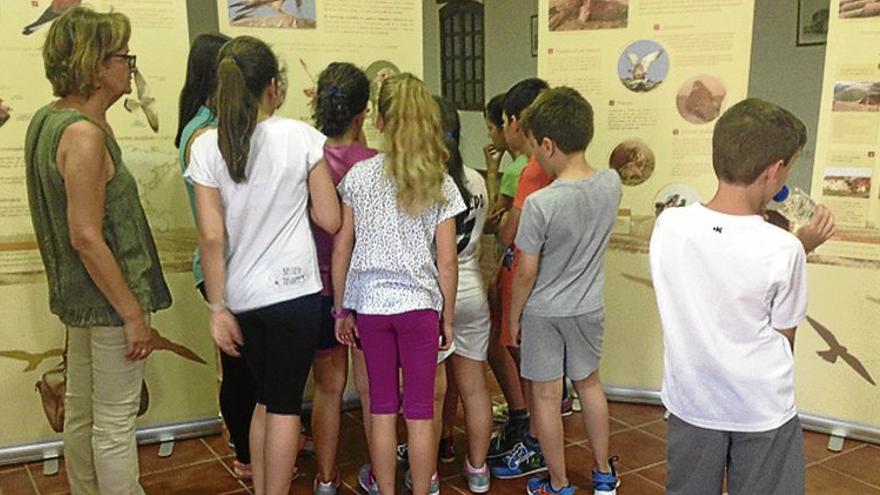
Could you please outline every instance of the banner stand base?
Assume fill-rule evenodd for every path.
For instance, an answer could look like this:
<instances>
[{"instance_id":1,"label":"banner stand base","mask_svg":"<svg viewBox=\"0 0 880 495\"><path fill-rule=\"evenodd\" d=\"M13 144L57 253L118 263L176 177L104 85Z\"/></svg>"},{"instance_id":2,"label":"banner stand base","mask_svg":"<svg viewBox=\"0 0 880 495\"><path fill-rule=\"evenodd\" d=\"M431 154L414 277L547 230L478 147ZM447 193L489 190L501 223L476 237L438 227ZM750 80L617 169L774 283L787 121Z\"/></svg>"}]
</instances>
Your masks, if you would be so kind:
<instances>
[{"instance_id":1,"label":"banner stand base","mask_svg":"<svg viewBox=\"0 0 880 495\"><path fill-rule=\"evenodd\" d=\"M805 429L816 432L830 434L829 449L834 450L832 446L841 448L845 439L851 439L880 445L880 426L870 425L852 422L813 413L801 411L799 415ZM611 386L604 386L607 399L621 402L646 404L662 406L659 389L634 388Z\"/></svg>"},{"instance_id":2,"label":"banner stand base","mask_svg":"<svg viewBox=\"0 0 880 495\"><path fill-rule=\"evenodd\" d=\"M161 425L137 429L137 444L142 445L177 441L190 438L215 435L222 433L222 421L218 416L190 421ZM31 462L56 460L62 456L63 444L61 440L43 442L7 447L0 447L0 466Z\"/></svg>"}]
</instances>

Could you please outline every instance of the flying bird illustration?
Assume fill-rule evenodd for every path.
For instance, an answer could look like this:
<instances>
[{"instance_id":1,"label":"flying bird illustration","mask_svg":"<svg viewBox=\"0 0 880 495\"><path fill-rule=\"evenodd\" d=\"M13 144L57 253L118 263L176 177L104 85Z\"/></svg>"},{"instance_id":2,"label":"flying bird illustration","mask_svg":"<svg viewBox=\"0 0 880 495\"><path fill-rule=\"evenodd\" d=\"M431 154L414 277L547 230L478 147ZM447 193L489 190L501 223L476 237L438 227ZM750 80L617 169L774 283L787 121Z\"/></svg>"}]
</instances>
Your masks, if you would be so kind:
<instances>
[{"instance_id":1,"label":"flying bird illustration","mask_svg":"<svg viewBox=\"0 0 880 495\"><path fill-rule=\"evenodd\" d=\"M206 361L190 349L182 345L173 342L166 338L161 336L157 329L152 328L153 340L153 346L154 350L163 350L172 352L188 360L203 364L206 364Z\"/></svg>"},{"instance_id":2,"label":"flying bird illustration","mask_svg":"<svg viewBox=\"0 0 880 495\"><path fill-rule=\"evenodd\" d=\"M654 62L658 60L663 53L662 48L640 57L636 54L632 52L627 52L627 58L631 66L629 70L634 81L642 81L646 80L647 74L650 67Z\"/></svg>"},{"instance_id":3,"label":"flying bird illustration","mask_svg":"<svg viewBox=\"0 0 880 495\"><path fill-rule=\"evenodd\" d=\"M50 6L41 14L39 18L32 23L24 27L22 34L26 35L30 35L43 25L51 22L67 10L76 6L80 5L82 0L52 0Z\"/></svg>"},{"instance_id":4,"label":"flying bird illustration","mask_svg":"<svg viewBox=\"0 0 880 495\"><path fill-rule=\"evenodd\" d=\"M854 371L871 384L876 386L876 382L858 358L849 353L848 349L840 344L832 332L826 327L808 316L807 319L810 324L823 339L829 347L829 350L817 351L817 355L828 362L833 364L840 358L851 367Z\"/></svg>"},{"instance_id":5,"label":"flying bird illustration","mask_svg":"<svg viewBox=\"0 0 880 495\"><path fill-rule=\"evenodd\" d=\"M651 279L647 278L640 277L624 273L622 276L626 279L633 282L643 285L649 288L654 289L653 283Z\"/></svg>"},{"instance_id":6,"label":"flying bird illustration","mask_svg":"<svg viewBox=\"0 0 880 495\"><path fill-rule=\"evenodd\" d=\"M20 350L16 350L0 351L0 357L4 357L17 360L24 361L27 363L26 367L21 371L26 372L35 370L43 361L52 357L63 356L63 350L59 348L57 349L53 349L40 353L36 353Z\"/></svg>"},{"instance_id":7,"label":"flying bird illustration","mask_svg":"<svg viewBox=\"0 0 880 495\"><path fill-rule=\"evenodd\" d=\"M154 97L150 96L150 91L146 80L140 70L136 70L134 75L137 93L137 98L125 98L124 106L129 112L133 112L140 108L145 115L152 130L157 133L159 129L159 118L156 106L156 101Z\"/></svg>"},{"instance_id":8,"label":"flying bird illustration","mask_svg":"<svg viewBox=\"0 0 880 495\"><path fill-rule=\"evenodd\" d=\"M317 84L315 79L309 68L305 61L301 58L298 58L299 62L308 78L311 82L312 86L303 89L304 95L312 101L317 95Z\"/></svg>"}]
</instances>

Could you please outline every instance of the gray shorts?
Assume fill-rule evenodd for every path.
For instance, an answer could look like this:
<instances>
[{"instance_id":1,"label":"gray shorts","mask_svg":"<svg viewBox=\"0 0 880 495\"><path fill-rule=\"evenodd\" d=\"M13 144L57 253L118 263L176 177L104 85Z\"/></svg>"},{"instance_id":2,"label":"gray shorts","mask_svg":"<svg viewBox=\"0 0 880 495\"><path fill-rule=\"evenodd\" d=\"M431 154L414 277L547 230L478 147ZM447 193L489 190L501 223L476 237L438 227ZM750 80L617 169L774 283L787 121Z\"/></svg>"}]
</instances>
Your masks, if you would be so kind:
<instances>
[{"instance_id":1,"label":"gray shorts","mask_svg":"<svg viewBox=\"0 0 880 495\"><path fill-rule=\"evenodd\" d=\"M558 380L565 376L575 381L584 379L598 369L602 349L604 313L600 311L569 317L545 317L524 314L521 319L522 340L521 345L521 376L529 380L542 382Z\"/></svg>"},{"instance_id":2,"label":"gray shorts","mask_svg":"<svg viewBox=\"0 0 880 495\"><path fill-rule=\"evenodd\" d=\"M803 495L805 491L805 471L803 451L803 434L800 419L796 416L778 428L764 432L744 433L704 429L685 422L671 414L668 423L668 462L667 495L680 495L720 493L726 468L728 475L728 494L733 495L755 494L768 495Z\"/></svg>"}]
</instances>

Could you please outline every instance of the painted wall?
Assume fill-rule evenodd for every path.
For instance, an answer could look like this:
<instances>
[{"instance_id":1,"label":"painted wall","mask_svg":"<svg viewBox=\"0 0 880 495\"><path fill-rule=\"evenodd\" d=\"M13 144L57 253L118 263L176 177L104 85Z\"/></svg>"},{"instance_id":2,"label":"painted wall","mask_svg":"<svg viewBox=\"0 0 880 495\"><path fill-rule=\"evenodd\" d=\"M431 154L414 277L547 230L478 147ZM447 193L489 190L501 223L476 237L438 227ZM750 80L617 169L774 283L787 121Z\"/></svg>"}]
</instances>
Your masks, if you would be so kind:
<instances>
[{"instance_id":1,"label":"painted wall","mask_svg":"<svg viewBox=\"0 0 880 495\"><path fill-rule=\"evenodd\" d=\"M810 187L815 149L826 45L796 46L797 1L756 0L749 95L772 101L787 108L805 122L809 135L808 142L788 180L808 192Z\"/></svg>"}]
</instances>

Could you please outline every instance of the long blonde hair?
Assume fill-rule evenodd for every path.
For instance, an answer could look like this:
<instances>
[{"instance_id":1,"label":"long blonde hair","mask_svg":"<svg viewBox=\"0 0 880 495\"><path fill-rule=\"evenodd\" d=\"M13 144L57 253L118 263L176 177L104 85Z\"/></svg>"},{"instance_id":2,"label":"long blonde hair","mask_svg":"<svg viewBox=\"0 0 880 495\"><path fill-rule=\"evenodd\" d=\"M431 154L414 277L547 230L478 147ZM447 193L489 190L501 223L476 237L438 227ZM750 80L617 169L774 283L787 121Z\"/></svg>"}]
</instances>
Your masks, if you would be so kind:
<instances>
[{"instance_id":1,"label":"long blonde hair","mask_svg":"<svg viewBox=\"0 0 880 495\"><path fill-rule=\"evenodd\" d=\"M439 109L432 95L421 80L408 73L402 73L384 81L380 90L378 102L378 111L384 122L385 154L385 172L394 179L397 189L397 201L402 211L414 216L433 204L444 204L446 200L442 190L449 153L443 139L444 134Z\"/></svg>"}]
</instances>

